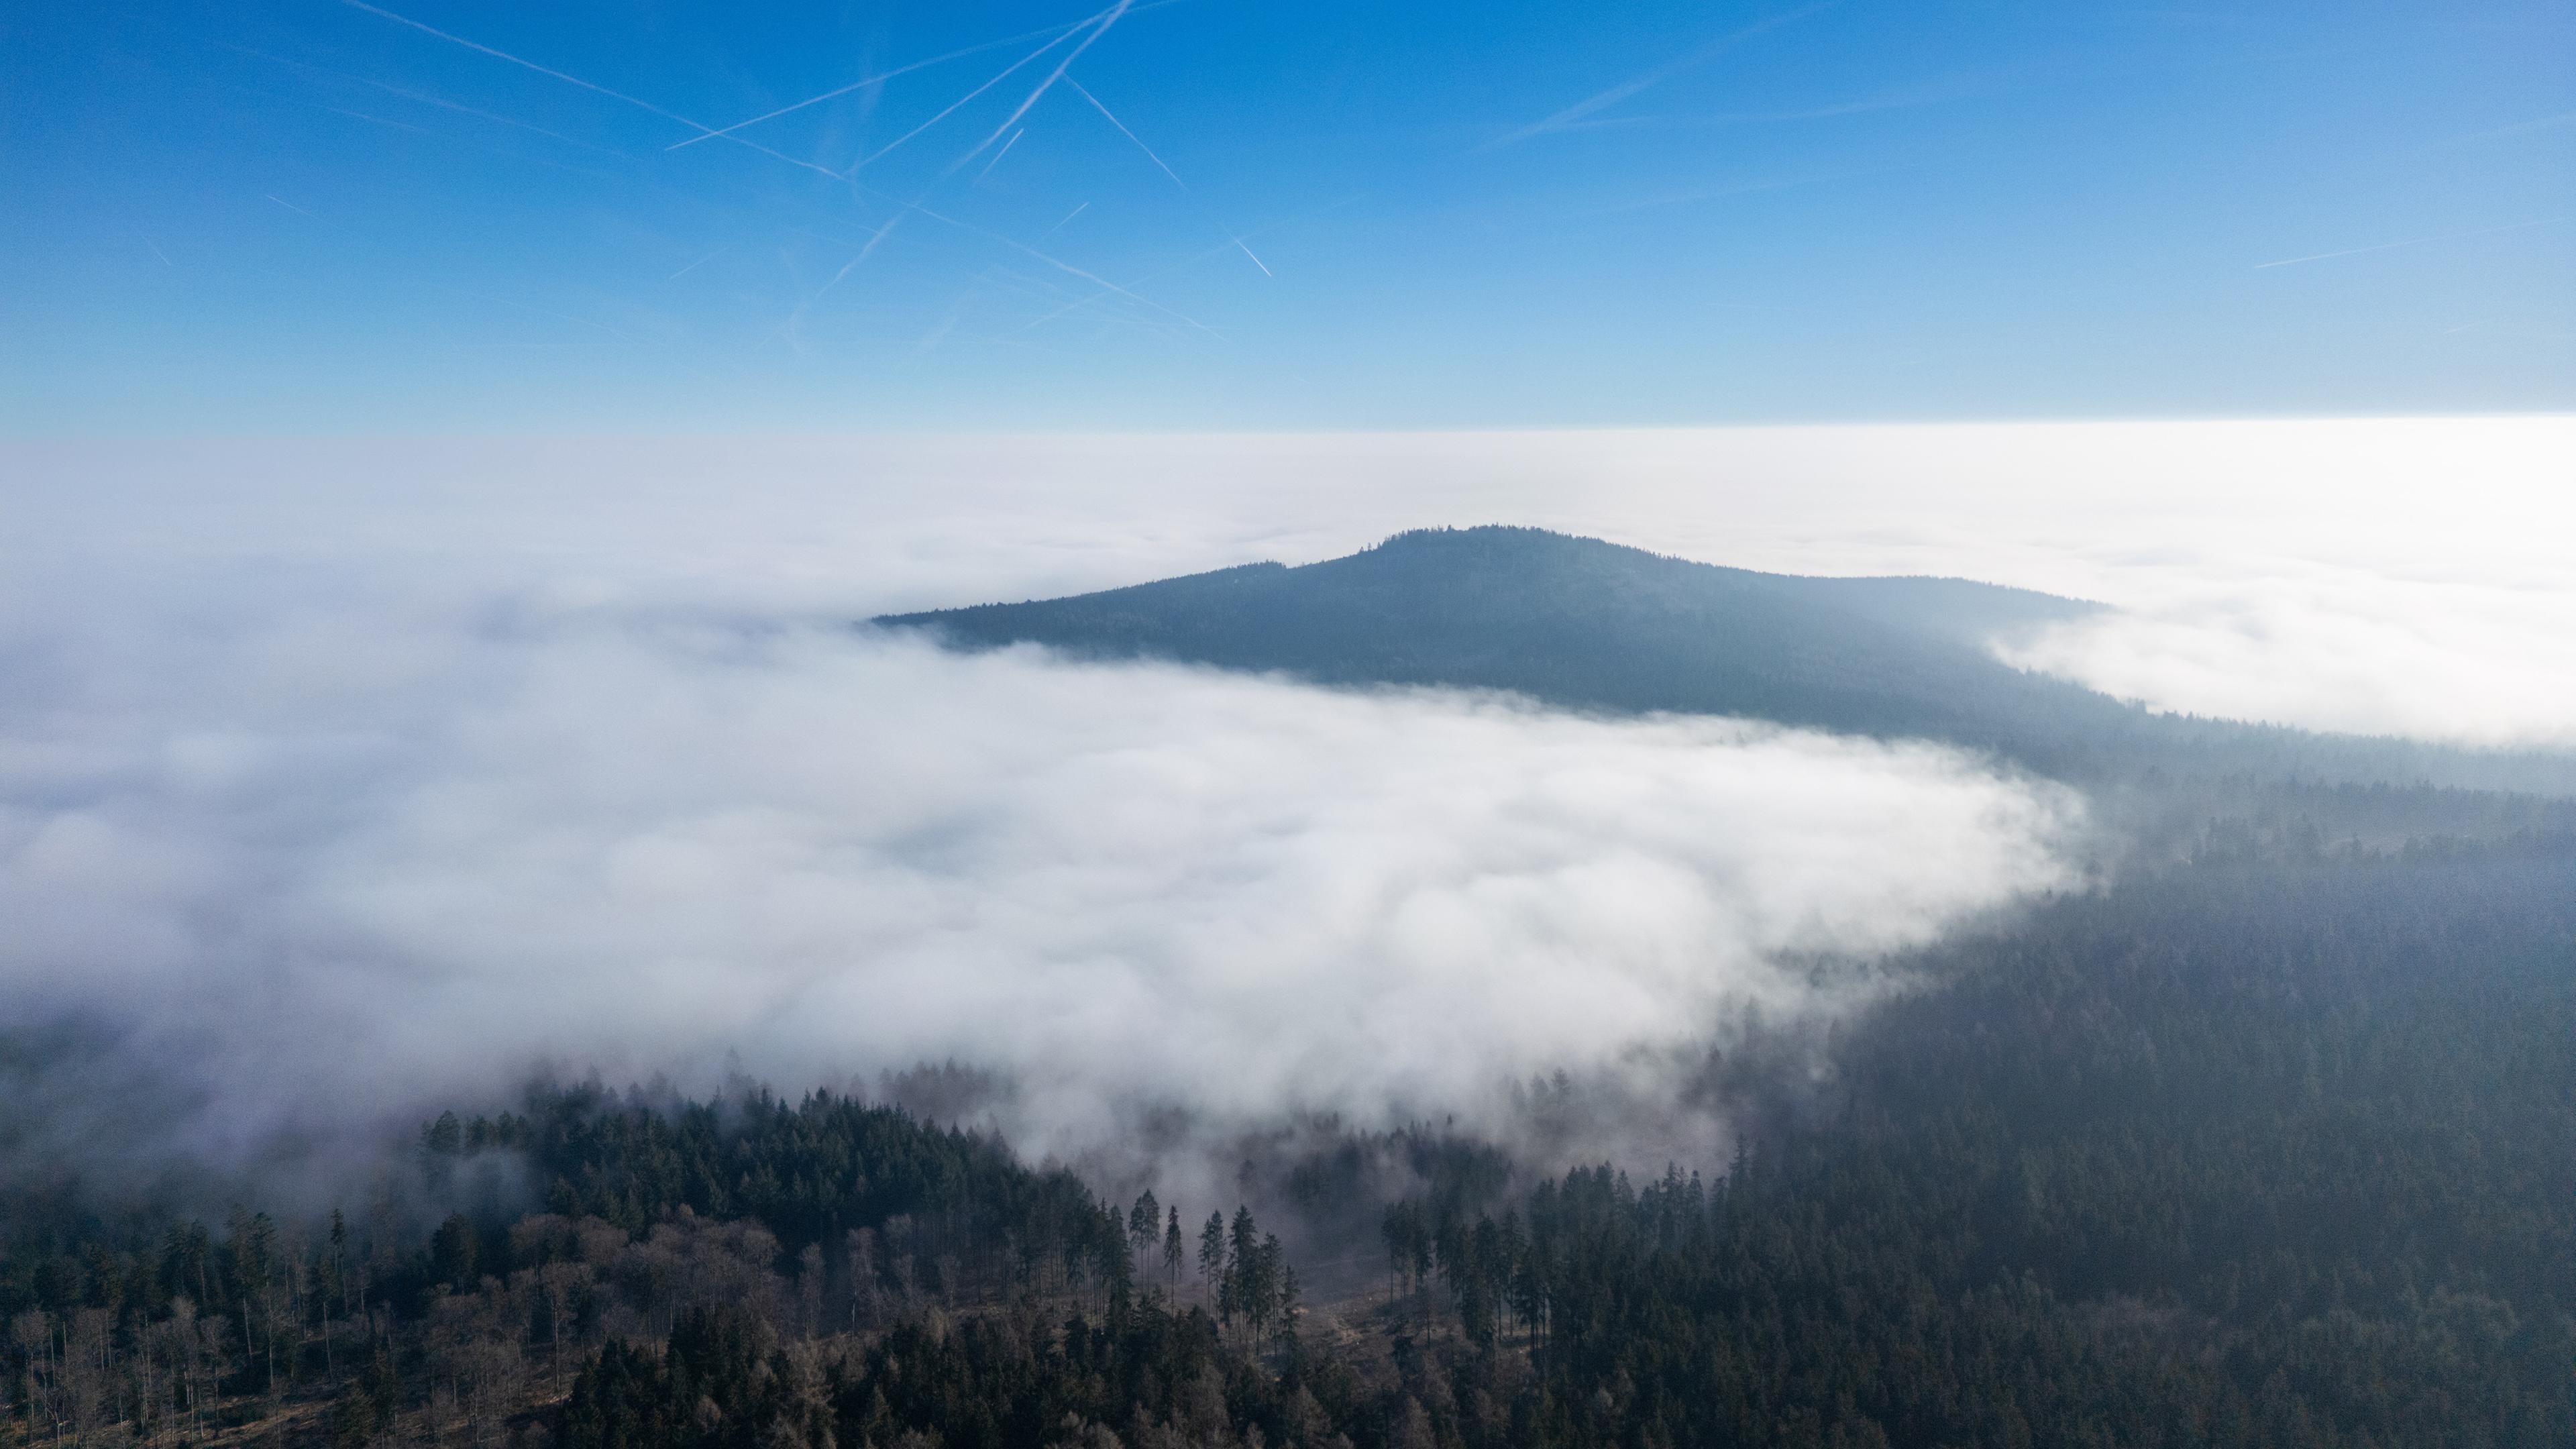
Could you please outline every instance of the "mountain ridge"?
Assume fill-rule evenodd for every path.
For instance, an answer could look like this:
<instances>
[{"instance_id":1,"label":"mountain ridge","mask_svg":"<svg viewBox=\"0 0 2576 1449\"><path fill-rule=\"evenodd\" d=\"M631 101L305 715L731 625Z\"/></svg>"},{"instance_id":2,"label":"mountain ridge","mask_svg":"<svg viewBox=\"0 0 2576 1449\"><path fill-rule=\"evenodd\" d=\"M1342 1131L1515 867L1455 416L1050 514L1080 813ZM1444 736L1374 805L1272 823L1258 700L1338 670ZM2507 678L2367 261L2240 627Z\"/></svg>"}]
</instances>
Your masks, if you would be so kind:
<instances>
[{"instance_id":1,"label":"mountain ridge","mask_svg":"<svg viewBox=\"0 0 2576 1449\"><path fill-rule=\"evenodd\" d=\"M1877 738L1926 738L2005 758L2047 776L2096 780L2164 773L2576 793L2576 759L2535 752L2480 751L2155 712L2072 681L2015 668L1992 653L1991 641L2103 612L2097 602L1943 576L1835 577L1762 573L1532 528L1483 526L1405 531L1351 555L1300 565L1259 562L1059 598L880 616L875 626L926 631L951 648L978 650L1032 642L1084 659L1155 659L1282 674L1327 686L1392 685L1502 689L1559 707L1621 714L1659 711L1735 715Z\"/></svg>"}]
</instances>

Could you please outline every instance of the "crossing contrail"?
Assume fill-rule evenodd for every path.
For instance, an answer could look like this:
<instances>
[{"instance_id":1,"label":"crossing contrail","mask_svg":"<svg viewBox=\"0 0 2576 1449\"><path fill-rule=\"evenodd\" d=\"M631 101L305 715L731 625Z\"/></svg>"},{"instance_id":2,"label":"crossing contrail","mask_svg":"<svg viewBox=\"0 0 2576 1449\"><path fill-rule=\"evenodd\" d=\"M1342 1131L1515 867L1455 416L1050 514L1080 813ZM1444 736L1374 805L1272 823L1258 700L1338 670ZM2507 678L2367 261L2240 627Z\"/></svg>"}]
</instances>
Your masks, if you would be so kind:
<instances>
[{"instance_id":1,"label":"crossing contrail","mask_svg":"<svg viewBox=\"0 0 2576 1449\"><path fill-rule=\"evenodd\" d=\"M852 175L934 126L1015 72L1038 59L1063 41L1067 36L1061 35L1026 55L898 138L865 157L841 175Z\"/></svg>"},{"instance_id":2,"label":"crossing contrail","mask_svg":"<svg viewBox=\"0 0 2576 1449\"><path fill-rule=\"evenodd\" d=\"M1128 10L1131 0L1121 0L1060 62L1055 69L992 134L955 164L961 166L988 147L1023 117L1057 80L1061 79L1074 61L1113 26Z\"/></svg>"},{"instance_id":3,"label":"crossing contrail","mask_svg":"<svg viewBox=\"0 0 2576 1449\"><path fill-rule=\"evenodd\" d=\"M453 34L359 0L342 0L343 4L417 30L484 55L490 56L621 102L708 135L717 135L716 129L672 111L624 93ZM838 180L844 175L816 162L794 157L735 135L723 135L724 140L818 174Z\"/></svg>"},{"instance_id":4,"label":"crossing contrail","mask_svg":"<svg viewBox=\"0 0 2576 1449\"><path fill-rule=\"evenodd\" d=\"M1070 264L1002 234L934 211L916 203L912 208L936 221L999 243L1063 272L1171 317L1223 341L1223 334L1195 319L1086 270Z\"/></svg>"},{"instance_id":5,"label":"crossing contrail","mask_svg":"<svg viewBox=\"0 0 2576 1449\"><path fill-rule=\"evenodd\" d=\"M1025 133L1026 127L1014 131L1012 135L977 174L976 181L980 182L990 172Z\"/></svg>"},{"instance_id":6,"label":"crossing contrail","mask_svg":"<svg viewBox=\"0 0 2576 1449\"><path fill-rule=\"evenodd\" d=\"M1096 15L1062 25L1022 32L890 69L746 120L712 130L667 146L666 150L678 150L706 140L730 136L733 132L888 81L898 76L1038 36L1049 36L1059 39L1098 19Z\"/></svg>"}]
</instances>

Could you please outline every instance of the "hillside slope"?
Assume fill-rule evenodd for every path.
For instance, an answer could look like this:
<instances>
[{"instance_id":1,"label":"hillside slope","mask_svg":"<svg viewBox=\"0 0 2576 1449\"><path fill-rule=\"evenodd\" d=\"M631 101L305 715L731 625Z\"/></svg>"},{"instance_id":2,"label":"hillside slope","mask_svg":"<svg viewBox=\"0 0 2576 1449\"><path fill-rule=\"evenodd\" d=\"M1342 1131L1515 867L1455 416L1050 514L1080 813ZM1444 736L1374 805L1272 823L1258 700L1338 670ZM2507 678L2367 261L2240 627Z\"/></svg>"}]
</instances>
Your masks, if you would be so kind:
<instances>
[{"instance_id":1,"label":"hillside slope","mask_svg":"<svg viewBox=\"0 0 2576 1449\"><path fill-rule=\"evenodd\" d=\"M2097 605L1958 580L1805 578L1718 567L1531 529L1490 527L1402 534L1360 554L1299 567L1256 564L1068 598L888 617L879 623L933 628L962 648L1032 641L1088 657L1155 657L1241 669L1274 670L1329 684L1441 685L1509 690L1575 708L1732 714L1855 733L1931 737L2022 756L2047 756L2054 739L2136 728L2150 717L2078 686L2009 669L1982 648L1986 636L2079 616Z\"/></svg>"},{"instance_id":2,"label":"hillside slope","mask_svg":"<svg viewBox=\"0 0 2576 1449\"><path fill-rule=\"evenodd\" d=\"M1487 527L1409 532L1347 557L1292 568L1267 562L1065 598L880 617L876 625L931 630L952 647L978 649L1031 642L1090 659L1153 658L1283 674L1330 685L1427 685L1508 690L1561 707L1618 713L1656 711L1727 714L1884 738L1926 738L2001 756L2042 774L2092 782L2140 781L2372 786L2384 784L2576 796L2576 757L2542 752L2485 751L2150 713L2069 681L2014 670L1993 656L1990 641L2099 611L2099 604L1951 578L1806 578L1715 566L1531 528Z\"/></svg>"}]
</instances>

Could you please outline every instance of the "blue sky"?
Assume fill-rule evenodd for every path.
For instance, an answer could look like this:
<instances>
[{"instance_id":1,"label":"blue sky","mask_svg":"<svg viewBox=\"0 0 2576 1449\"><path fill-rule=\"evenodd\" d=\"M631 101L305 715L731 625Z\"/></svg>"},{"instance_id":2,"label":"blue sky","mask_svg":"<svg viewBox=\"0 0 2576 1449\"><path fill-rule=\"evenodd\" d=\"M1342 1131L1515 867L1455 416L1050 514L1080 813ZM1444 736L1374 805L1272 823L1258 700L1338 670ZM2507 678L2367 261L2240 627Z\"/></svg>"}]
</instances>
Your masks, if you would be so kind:
<instances>
[{"instance_id":1,"label":"blue sky","mask_svg":"<svg viewBox=\"0 0 2576 1449\"><path fill-rule=\"evenodd\" d=\"M12 7L1 23L0 429L21 434L1473 426L2559 410L2576 390L2576 19L2559 3L2318 3L2188 9L2019 4L1136 3L1117 14L1043 3L739 5L442 1L131 4ZM883 82L707 136L876 75Z\"/></svg>"}]
</instances>

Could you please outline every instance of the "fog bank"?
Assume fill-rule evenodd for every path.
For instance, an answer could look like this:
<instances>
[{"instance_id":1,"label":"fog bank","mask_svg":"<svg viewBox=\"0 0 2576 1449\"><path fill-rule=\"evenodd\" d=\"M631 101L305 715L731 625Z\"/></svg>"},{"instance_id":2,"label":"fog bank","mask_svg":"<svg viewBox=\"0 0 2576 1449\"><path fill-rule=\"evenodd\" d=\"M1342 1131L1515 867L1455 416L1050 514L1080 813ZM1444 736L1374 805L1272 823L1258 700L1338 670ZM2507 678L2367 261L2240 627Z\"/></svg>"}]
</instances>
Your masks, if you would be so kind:
<instances>
[{"instance_id":1,"label":"fog bank","mask_svg":"<svg viewBox=\"0 0 2576 1449\"><path fill-rule=\"evenodd\" d=\"M1999 778L1956 756L1706 719L1593 722L1492 699L1425 693L1353 694L1159 666L1074 666L1023 652L963 658L873 631L765 626L689 613L390 597L356 586L227 620L218 606L130 618L112 650L29 650L0 769L0 988L15 1026L78 1019L116 1041L101 1091L178 1086L189 1102L129 1149L237 1163L286 1141L360 1142L443 1101L504 1102L532 1069L711 1088L741 1070L792 1091L950 1059L1014 1079L993 1120L1029 1151L1081 1155L1123 1134L1141 1111L1183 1103L1220 1130L1321 1110L1373 1125L1447 1114L1500 1125L1512 1087L1554 1069L1617 1078L1749 1005L1789 1018L1839 1009L1872 984L1813 973L1806 956L1863 957L1924 941L1956 919L2068 881L2081 808L2057 788ZM57 1143L100 1171L111 1143Z\"/></svg>"},{"instance_id":2,"label":"fog bank","mask_svg":"<svg viewBox=\"0 0 2576 1449\"><path fill-rule=\"evenodd\" d=\"M2458 739L2566 742L2576 707L2559 655L2576 630L2576 502L2545 486L2576 437L2568 419L1288 437L12 444L0 565L0 1014L17 1033L77 1020L100 1055L46 1082L51 1150L99 1171L110 1143L236 1163L280 1142L363 1139L437 1101L501 1101L530 1069L712 1087L737 1068L794 1089L946 1060L1014 1074L994 1118L1032 1151L1090 1155L1155 1107L1186 1100L1219 1132L1324 1110L1367 1125L1427 1114L1499 1121L1515 1084L1554 1069L1653 1089L1734 1008L1828 1015L1874 988L1868 973L1808 971L1925 941L1962 918L2077 879L2080 803L1956 755L1703 720L1589 721L1453 694L1347 694L1169 668L1075 666L1023 652L961 659L850 627L870 613L1097 588L1259 558L1310 561L1418 524L1532 522L1726 563L1809 573L1951 573L2105 599L2121 612L2013 645L2013 658L2167 707ZM151 1103L149 1129L86 1129L83 1097Z\"/></svg>"}]
</instances>

